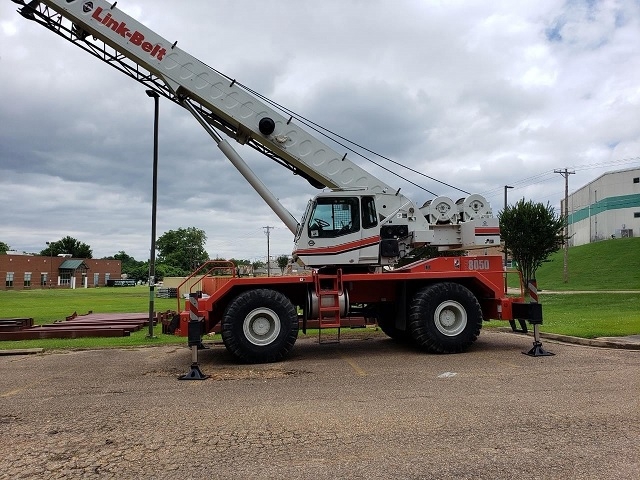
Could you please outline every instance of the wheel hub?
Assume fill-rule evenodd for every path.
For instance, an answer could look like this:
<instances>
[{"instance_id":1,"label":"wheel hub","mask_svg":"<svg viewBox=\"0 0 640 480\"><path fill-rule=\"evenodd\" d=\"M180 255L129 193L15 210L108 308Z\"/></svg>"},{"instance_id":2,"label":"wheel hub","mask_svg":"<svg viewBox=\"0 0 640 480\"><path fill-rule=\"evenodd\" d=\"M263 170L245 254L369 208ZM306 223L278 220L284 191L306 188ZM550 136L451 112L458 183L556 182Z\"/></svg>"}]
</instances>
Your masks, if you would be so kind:
<instances>
[{"instance_id":1,"label":"wheel hub","mask_svg":"<svg viewBox=\"0 0 640 480\"><path fill-rule=\"evenodd\" d=\"M455 313L449 310L446 310L441 313L440 318L440 322L443 326L448 328L454 325L455 321L456 321L456 317Z\"/></svg>"},{"instance_id":2,"label":"wheel hub","mask_svg":"<svg viewBox=\"0 0 640 480\"><path fill-rule=\"evenodd\" d=\"M260 346L264 346L269 344L276 340L280 333L281 327L280 319L276 312L268 308L257 308L248 313L243 322L243 332L246 339L252 344Z\"/></svg>"},{"instance_id":3,"label":"wheel hub","mask_svg":"<svg viewBox=\"0 0 640 480\"><path fill-rule=\"evenodd\" d=\"M263 317L259 317L254 320L251 326L255 334L260 335L258 336L263 336L268 333L270 328L270 324L269 320Z\"/></svg>"},{"instance_id":4,"label":"wheel hub","mask_svg":"<svg viewBox=\"0 0 640 480\"><path fill-rule=\"evenodd\" d=\"M458 302L450 300L444 302L439 305L434 314L434 319L436 327L441 334L448 336L455 336L461 333L466 328L467 322L467 313L463 306Z\"/></svg>"}]
</instances>

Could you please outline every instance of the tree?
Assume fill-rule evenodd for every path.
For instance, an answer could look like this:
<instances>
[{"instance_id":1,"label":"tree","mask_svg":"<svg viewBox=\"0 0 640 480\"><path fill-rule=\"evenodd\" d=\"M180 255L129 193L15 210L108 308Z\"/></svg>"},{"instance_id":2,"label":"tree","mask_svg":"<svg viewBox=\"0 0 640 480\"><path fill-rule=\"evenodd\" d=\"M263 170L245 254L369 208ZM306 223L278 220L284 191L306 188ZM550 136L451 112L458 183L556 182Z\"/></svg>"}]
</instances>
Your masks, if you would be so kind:
<instances>
[{"instance_id":1,"label":"tree","mask_svg":"<svg viewBox=\"0 0 640 480\"><path fill-rule=\"evenodd\" d=\"M11 249L9 245L3 242L0 242L0 254L6 254L7 251Z\"/></svg>"},{"instance_id":2,"label":"tree","mask_svg":"<svg viewBox=\"0 0 640 480\"><path fill-rule=\"evenodd\" d=\"M259 260L258 260L251 263L254 277L256 275L256 271L258 270L266 267L266 263Z\"/></svg>"},{"instance_id":3,"label":"tree","mask_svg":"<svg viewBox=\"0 0 640 480\"><path fill-rule=\"evenodd\" d=\"M229 261L232 262L237 266L245 265L247 266L251 265L251 261L247 259L240 259L230 258Z\"/></svg>"},{"instance_id":4,"label":"tree","mask_svg":"<svg viewBox=\"0 0 640 480\"><path fill-rule=\"evenodd\" d=\"M252 272L251 261L247 259L238 259L232 258L228 260L236 265L236 274L239 276L244 276L248 275Z\"/></svg>"},{"instance_id":5,"label":"tree","mask_svg":"<svg viewBox=\"0 0 640 480\"><path fill-rule=\"evenodd\" d=\"M192 272L186 272L180 268L175 267L171 265L160 263L156 263L155 268L155 276L156 280L160 280L166 277L181 277L187 275ZM145 262L146 268L147 266L145 275L148 279L148 262Z\"/></svg>"},{"instance_id":6,"label":"tree","mask_svg":"<svg viewBox=\"0 0 640 480\"><path fill-rule=\"evenodd\" d=\"M128 278L133 279L144 284L148 283L149 275L149 261L141 262L143 261L136 261L137 265L129 264L127 267L127 271L122 273L126 273ZM156 272L156 280L158 277L157 270Z\"/></svg>"},{"instance_id":7,"label":"tree","mask_svg":"<svg viewBox=\"0 0 640 480\"><path fill-rule=\"evenodd\" d=\"M281 270L281 272L283 275L285 269L289 263L289 256L285 255L279 255L276 260L278 266Z\"/></svg>"},{"instance_id":8,"label":"tree","mask_svg":"<svg viewBox=\"0 0 640 480\"><path fill-rule=\"evenodd\" d=\"M528 281L534 279L537 270L550 255L561 248L565 240L563 232L565 223L564 217L556 215L549 203L545 206L541 203L534 203L523 199L513 206L508 206L498 215L501 235L512 257L517 263L517 267L526 283L525 287L528 294Z\"/></svg>"},{"instance_id":9,"label":"tree","mask_svg":"<svg viewBox=\"0 0 640 480\"><path fill-rule=\"evenodd\" d=\"M104 259L117 260L121 262L121 273L127 276L127 278L145 282L148 280L148 262L138 261L134 258L123 251L119 251L116 255L102 258Z\"/></svg>"},{"instance_id":10,"label":"tree","mask_svg":"<svg viewBox=\"0 0 640 480\"><path fill-rule=\"evenodd\" d=\"M56 256L60 254L68 254L75 258L83 258L88 259L92 258L92 250L89 245L78 240L70 236L67 236L56 242L51 242L48 247L41 251L39 255L48 256Z\"/></svg>"},{"instance_id":11,"label":"tree","mask_svg":"<svg viewBox=\"0 0 640 480\"><path fill-rule=\"evenodd\" d=\"M125 252L123 251L119 251L118 253L111 257L107 257L110 259L119 260L123 265L133 263L137 263L137 262L134 257L133 257L129 255Z\"/></svg>"},{"instance_id":12,"label":"tree","mask_svg":"<svg viewBox=\"0 0 640 480\"><path fill-rule=\"evenodd\" d=\"M207 238L204 231L194 227L175 229L165 233L157 239L156 246L159 253L158 258L158 263L172 268L165 270L174 272L177 270L181 271L181 275L187 275L200 265L208 260L209 257L204 247Z\"/></svg>"}]
</instances>

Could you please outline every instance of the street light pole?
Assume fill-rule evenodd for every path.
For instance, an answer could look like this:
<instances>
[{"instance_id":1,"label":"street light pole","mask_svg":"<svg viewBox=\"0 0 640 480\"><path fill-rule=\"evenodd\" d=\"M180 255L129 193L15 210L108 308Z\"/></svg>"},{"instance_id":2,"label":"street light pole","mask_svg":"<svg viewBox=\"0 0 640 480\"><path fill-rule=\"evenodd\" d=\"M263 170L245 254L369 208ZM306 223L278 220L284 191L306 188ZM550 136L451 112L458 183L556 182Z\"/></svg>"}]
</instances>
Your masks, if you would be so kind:
<instances>
[{"instance_id":1,"label":"street light pole","mask_svg":"<svg viewBox=\"0 0 640 480\"><path fill-rule=\"evenodd\" d=\"M513 189L514 187L513 186L505 185L504 188L504 208L503 213L507 208L507 195L508 189ZM508 258L506 242L505 240L504 245L504 266L506 272ZM507 283L507 277L505 273L505 294L507 291L508 286Z\"/></svg>"},{"instance_id":2,"label":"street light pole","mask_svg":"<svg viewBox=\"0 0 640 480\"><path fill-rule=\"evenodd\" d=\"M149 312L148 337L153 338L154 303L155 273L156 228L157 192L158 147L158 134L159 112L159 94L152 90L146 90L146 94L150 97L154 99L154 143L152 184L153 182L152 205L151 244L149 266Z\"/></svg>"}]
</instances>

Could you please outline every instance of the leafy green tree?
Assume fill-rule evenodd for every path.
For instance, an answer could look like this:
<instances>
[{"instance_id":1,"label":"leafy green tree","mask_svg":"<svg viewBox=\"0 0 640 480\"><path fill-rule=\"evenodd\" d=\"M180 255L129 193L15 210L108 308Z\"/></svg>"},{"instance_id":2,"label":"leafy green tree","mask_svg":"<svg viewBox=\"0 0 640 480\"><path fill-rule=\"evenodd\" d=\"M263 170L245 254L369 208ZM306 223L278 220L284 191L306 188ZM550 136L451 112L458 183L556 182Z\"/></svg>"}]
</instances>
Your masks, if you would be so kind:
<instances>
[{"instance_id":1,"label":"leafy green tree","mask_svg":"<svg viewBox=\"0 0 640 480\"><path fill-rule=\"evenodd\" d=\"M253 275L255 276L257 270L261 269L266 268L266 263L258 260L251 263L253 271Z\"/></svg>"},{"instance_id":2,"label":"leafy green tree","mask_svg":"<svg viewBox=\"0 0 640 480\"><path fill-rule=\"evenodd\" d=\"M251 264L255 271L255 269L265 268L266 267L266 263L258 260L251 263Z\"/></svg>"},{"instance_id":3,"label":"leafy green tree","mask_svg":"<svg viewBox=\"0 0 640 480\"><path fill-rule=\"evenodd\" d=\"M112 257L109 257L110 259L119 260L123 265L137 263L139 262L135 260L135 258L129 255L125 252L124 251L120 251Z\"/></svg>"},{"instance_id":4,"label":"leafy green tree","mask_svg":"<svg viewBox=\"0 0 640 480\"><path fill-rule=\"evenodd\" d=\"M127 277L146 284L148 282L149 274L149 261L144 261L146 262L138 261L136 265L130 264L127 267ZM156 272L156 279L158 278L157 271Z\"/></svg>"},{"instance_id":5,"label":"leafy green tree","mask_svg":"<svg viewBox=\"0 0 640 480\"><path fill-rule=\"evenodd\" d=\"M187 275L192 272L163 263L157 263L155 267L156 280L160 280L166 277L181 277ZM146 276L148 277L148 262L147 264Z\"/></svg>"},{"instance_id":6,"label":"leafy green tree","mask_svg":"<svg viewBox=\"0 0 640 480\"><path fill-rule=\"evenodd\" d=\"M251 261L246 259L238 259L232 258L228 260L236 265L236 266L245 265L251 265Z\"/></svg>"},{"instance_id":7,"label":"leafy green tree","mask_svg":"<svg viewBox=\"0 0 640 480\"><path fill-rule=\"evenodd\" d=\"M200 265L208 260L209 257L204 247L207 237L203 230L191 227L167 231L157 239L156 246L158 253L158 264L175 269L174 271L180 271L179 276L187 275Z\"/></svg>"},{"instance_id":8,"label":"leafy green tree","mask_svg":"<svg viewBox=\"0 0 640 480\"><path fill-rule=\"evenodd\" d=\"M138 261L133 257L123 251L119 251L116 255L102 258L104 259L121 261L121 273L131 279L135 279L137 281L148 281L148 262ZM144 273L144 267L146 264L146 273Z\"/></svg>"},{"instance_id":9,"label":"leafy green tree","mask_svg":"<svg viewBox=\"0 0 640 480\"><path fill-rule=\"evenodd\" d=\"M276 260L278 266L281 270L281 272L283 275L285 269L289 263L289 256L285 255L279 255Z\"/></svg>"},{"instance_id":10,"label":"leafy green tree","mask_svg":"<svg viewBox=\"0 0 640 480\"><path fill-rule=\"evenodd\" d=\"M535 278L536 271L550 255L560 249L565 240L563 231L565 223L564 217L556 215L550 204L534 203L523 199L512 206L508 206L498 215L500 226L501 236L505 243L508 251L517 263L517 267L526 283Z\"/></svg>"},{"instance_id":11,"label":"leafy green tree","mask_svg":"<svg viewBox=\"0 0 640 480\"><path fill-rule=\"evenodd\" d=\"M67 236L56 242L51 242L48 247L41 251L39 255L48 256L56 256L60 254L69 254L75 258L83 258L88 259L92 258L92 250L90 246L70 236Z\"/></svg>"},{"instance_id":12,"label":"leafy green tree","mask_svg":"<svg viewBox=\"0 0 640 480\"><path fill-rule=\"evenodd\" d=\"M0 254L6 254L7 251L10 250L10 246L7 244L3 242L0 242Z\"/></svg>"}]
</instances>

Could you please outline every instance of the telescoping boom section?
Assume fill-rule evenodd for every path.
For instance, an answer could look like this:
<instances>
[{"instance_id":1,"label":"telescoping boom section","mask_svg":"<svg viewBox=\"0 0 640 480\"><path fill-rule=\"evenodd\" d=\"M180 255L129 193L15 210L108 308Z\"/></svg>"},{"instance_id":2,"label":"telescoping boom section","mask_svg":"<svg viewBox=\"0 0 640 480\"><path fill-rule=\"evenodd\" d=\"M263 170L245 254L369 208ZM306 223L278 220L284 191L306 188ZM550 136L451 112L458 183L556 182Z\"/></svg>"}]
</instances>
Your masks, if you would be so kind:
<instances>
[{"instance_id":1,"label":"telescoping boom section","mask_svg":"<svg viewBox=\"0 0 640 480\"><path fill-rule=\"evenodd\" d=\"M177 329L190 334L190 344L197 344L199 335L219 328L226 347L243 362L266 362L284 359L296 341L299 329L312 325L319 328L338 328L363 321L375 321L386 334L400 341L408 341L430 352L447 353L464 351L477 339L483 320L542 320L539 304L525 304L522 295L510 297L505 294L505 272L500 256L453 256L419 260L399 268L399 261L408 256L418 247L427 246L476 252L500 244L499 227L487 201L478 194L455 200L440 196L418 205L353 162L344 151L339 153L307 132L299 118L236 81L195 58L120 10L116 4L98 0L11 0L20 5L18 12L25 18L39 24L172 101L186 108L211 136L220 149L294 235L293 260L312 268L307 275L239 279L233 267L222 284L207 270L199 272L199 289L209 295L189 302L190 307L179 315ZM252 148L324 191L310 200L302 219L298 222L280 203L220 133Z\"/></svg>"}]
</instances>

